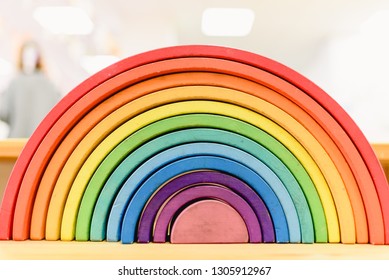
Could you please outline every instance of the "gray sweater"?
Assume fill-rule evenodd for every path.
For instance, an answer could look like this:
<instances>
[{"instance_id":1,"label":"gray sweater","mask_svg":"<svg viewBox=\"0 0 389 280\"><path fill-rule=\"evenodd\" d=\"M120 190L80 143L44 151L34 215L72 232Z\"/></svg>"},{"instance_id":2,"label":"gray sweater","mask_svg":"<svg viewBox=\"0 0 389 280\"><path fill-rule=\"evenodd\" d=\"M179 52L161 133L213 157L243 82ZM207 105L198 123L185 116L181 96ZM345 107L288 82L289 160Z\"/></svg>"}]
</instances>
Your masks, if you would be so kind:
<instances>
[{"instance_id":1,"label":"gray sweater","mask_svg":"<svg viewBox=\"0 0 389 280\"><path fill-rule=\"evenodd\" d=\"M32 74L19 74L10 84L7 90L1 95L0 108L0 119L6 122L10 127L10 131L8 137L13 138L29 138L35 129L55 104L60 100L61 96L59 92L43 73L39 72L36 72Z\"/></svg>"}]
</instances>

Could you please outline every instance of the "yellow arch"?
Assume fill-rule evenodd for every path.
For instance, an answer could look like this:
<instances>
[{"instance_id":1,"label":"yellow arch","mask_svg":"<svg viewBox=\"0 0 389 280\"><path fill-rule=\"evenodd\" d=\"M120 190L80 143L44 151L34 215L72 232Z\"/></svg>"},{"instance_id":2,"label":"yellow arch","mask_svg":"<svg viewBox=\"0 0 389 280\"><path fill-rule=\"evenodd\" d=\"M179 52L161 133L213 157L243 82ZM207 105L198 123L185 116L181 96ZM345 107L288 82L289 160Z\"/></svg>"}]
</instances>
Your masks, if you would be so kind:
<instances>
[{"instance_id":1,"label":"yellow arch","mask_svg":"<svg viewBox=\"0 0 389 280\"><path fill-rule=\"evenodd\" d=\"M320 197L323 201L323 206L327 208L326 215L334 219L328 219L329 230L330 242L339 242L339 227L337 223L337 219L335 207L329 207L329 205L334 204L329 190L324 178L321 174L320 169L318 169L315 163L303 148L297 143L293 144L300 148L294 148L295 153L299 158L303 157L304 158L302 162L305 162L306 169L311 171L310 174L315 174L316 180L315 184L318 189ZM345 220L348 224L342 227L342 238L342 242L349 243L355 242L355 227L353 223L354 221L352 214L351 205L346 192L344 188L338 188L342 183L342 181L339 174L334 176L333 169L330 175L328 174L329 166L333 165L332 161L330 160L322 166L324 166L323 172L327 173L329 182L333 182L331 190L334 194L335 202L338 208L348 208L348 210L337 209L338 211L347 213L345 214L339 213L340 216L348 216ZM87 178L91 171L95 167L85 167L91 164L82 167L79 174L76 178L72 188L71 186L72 182L72 178L76 175L80 166L76 167L74 166L75 162L71 162L71 156L67 164L68 168L64 168L64 172L63 172L62 179L58 181L57 186L60 185L64 186L63 183L69 187L66 189L62 189L66 195L70 188L68 203L65 208L64 223L63 229L70 228L70 227L64 226L69 224L68 217L73 216L66 213L72 213L72 208L77 210L78 208L77 199L73 198L78 197L83 194L83 187L77 187L82 185L83 178ZM246 113L240 112L242 110L236 110L236 106L225 104L217 107L223 109L214 113L224 114L226 112L234 112L237 118L241 118L244 116L247 118L251 118L251 120L255 120L255 123L267 126L269 126L270 131L276 132L270 134L277 135L288 135L279 140L284 139L284 143L289 149L292 145L289 143L292 143L291 136L279 127L275 128L275 124L269 121L269 120L254 113L254 117L252 112L246 110L245 109ZM174 89L165 90L161 91L161 93L165 92L167 100L170 98L167 96L175 96L174 91L179 89L180 93L175 95L177 96L182 95L184 90L186 93L191 92L193 98L201 98L201 95L207 92L207 95L211 93L215 94L215 99L218 96L224 100L225 100L227 96L231 96L232 100L234 100L234 96L237 96L240 92L221 88L207 87L201 86L203 87L189 87ZM304 129L299 123L294 120L295 124L294 126L297 130L297 137L302 137L302 143L311 143L304 146L312 146L313 154L316 154L318 162L322 162L324 158L329 158L317 142L311 135L306 137L307 138L301 136L305 133L300 133L299 129L300 130L304 131ZM137 106L142 106L146 104L151 104L147 102L156 102L156 96L160 94L150 94L149 100L143 99L141 100L146 103L142 105L140 99L132 102L117 111L115 114L121 111L128 117L128 112L133 112L134 108L143 108ZM268 107L269 103L255 97L246 95L247 97L246 103L250 106L263 109L266 102ZM273 110L270 114L271 117L277 116L283 124L288 118L291 122L293 119L283 111L272 105ZM97 164L100 162L97 158L104 158L106 152L101 152L103 148L99 148L89 157L88 162ZM114 143L118 141L117 139L121 139L117 133L112 133L103 143L107 143L105 149L109 146L115 145ZM86 136L83 147L82 143L76 150L80 151L84 151L91 148L90 141L86 139L93 139ZM48 225L54 225L53 221L49 220L49 216L53 214L53 205L61 205L60 201L52 200L50 206L48 218ZM112 122L114 122L111 115L111 118L109 117L99 125L96 128L100 127L101 130L106 130L107 123L112 126ZM54 192L53 197L58 197L59 188L56 187ZM105 131L98 131L98 129L95 129L96 135L104 135ZM203 101L194 101L197 105L201 105L197 102L199 102L203 105L210 104ZM72 157L78 161L80 159L80 155L75 151L76 156ZM209 106L213 108L206 109L205 113L206 112L214 111L216 109L212 107L214 106ZM97 137L97 144L101 142L101 138ZM334 232L338 233L338 238L334 238ZM188 112L190 112L194 107L189 107L191 108L187 108ZM122 120L118 122L118 118L116 118L116 123L124 121ZM288 128L293 127L287 124L286 124ZM60 208L57 213L61 214ZM132 109L127 106L134 106ZM338 173L335 167L335 174ZM199 108L200 110L204 110L204 108ZM162 115L167 114L162 112L161 111ZM73 173L69 172L73 169ZM239 99L234 101L239 102ZM66 239L64 233L63 237ZM343 198L344 201L340 202ZM159 118L163 118L160 115ZM285 141L286 138L289 141ZM282 132L278 131L281 129ZM293 139L295 142L297 140ZM251 117L248 116L251 114ZM48 229L49 234L50 230ZM195 104L191 104L191 106ZM263 112L264 114L267 112ZM135 121L135 117L133 121ZM125 116L122 117L126 118ZM310 144L315 143L317 144ZM128 130L127 133L128 136Z\"/></svg>"}]
</instances>

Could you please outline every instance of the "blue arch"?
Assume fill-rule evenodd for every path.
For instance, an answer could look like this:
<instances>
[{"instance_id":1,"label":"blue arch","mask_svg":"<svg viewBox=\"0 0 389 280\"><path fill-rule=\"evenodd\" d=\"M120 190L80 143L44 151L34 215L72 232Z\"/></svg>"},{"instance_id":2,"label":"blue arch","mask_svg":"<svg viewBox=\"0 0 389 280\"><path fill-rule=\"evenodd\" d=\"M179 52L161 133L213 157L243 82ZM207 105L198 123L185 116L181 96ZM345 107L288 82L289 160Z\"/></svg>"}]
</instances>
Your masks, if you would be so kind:
<instances>
[{"instance_id":1,"label":"blue arch","mask_svg":"<svg viewBox=\"0 0 389 280\"><path fill-rule=\"evenodd\" d=\"M296 208L298 212L298 217L305 226L300 228L302 237L294 238L293 233L291 238L292 242L301 242L310 243L314 242L314 229L311 214L305 197L296 180L284 164L274 155L261 145L254 141L241 135L227 131L208 128L193 128L178 131L163 135L141 146L125 159L124 159L111 176L104 188L105 193L108 188L116 187L119 179L127 178L137 167L135 163L139 161L139 157L145 160L150 156L164 149L190 141L202 140L226 143L237 147L254 155L261 166L269 172L274 173L281 179L284 187L292 198L294 206L299 205ZM92 221L97 219L101 222L97 222L92 226L91 235L91 240L99 240L103 239L105 235L102 221L101 216L94 215ZM245 164L245 160L248 158L246 154L244 160L242 155L241 159L241 163ZM251 156L252 164L256 164ZM96 207L94 210L102 208ZM96 228L101 228L101 230L96 230ZM266 163L265 167L262 162Z\"/></svg>"},{"instance_id":2,"label":"blue arch","mask_svg":"<svg viewBox=\"0 0 389 280\"><path fill-rule=\"evenodd\" d=\"M252 156L237 149L231 147L219 145L225 147L222 153L215 151L214 147L210 148L209 143L199 146L199 143L196 143L173 148L165 151L155 156L146 162L131 175L121 189L112 207L108 224L107 234L108 240L116 241L120 239L120 232L122 219L126 208L132 196L139 187L150 175L154 173L165 164L178 160L184 157L195 156L214 155L220 158L230 156L231 160L237 164L239 163L233 160L238 154L243 164L240 164L250 171L252 175L256 177L256 182L251 181L250 183L243 179L247 183L259 193L269 208L272 203L272 208L279 208L273 211L273 214L279 211L284 214L281 215L286 222L285 214L282 207L291 211L292 215L289 212L287 217L291 219L291 226L301 237L297 215L293 203L285 189L279 181L278 177L273 174L273 178L269 179L272 173L267 174L268 180L275 179L271 184L280 185L276 188L286 194L280 198L284 201L282 206L272 188L255 172L244 165L247 161L247 157L251 157L257 164L261 162ZM289 237L286 239L279 239L277 235L277 226L281 224L275 222L277 242L290 242ZM221 166L221 171L233 174L236 170L231 170L225 169L225 166ZM254 168L262 173L266 172L257 167ZM205 165L197 168L207 168ZM185 171L185 167L178 175ZM171 174L165 174L165 176L171 176ZM265 199L263 195L269 196ZM277 218L280 222L283 219ZM273 221L275 219L272 214ZM139 215L134 216L139 218ZM158 186L163 183L162 181Z\"/></svg>"}]
</instances>

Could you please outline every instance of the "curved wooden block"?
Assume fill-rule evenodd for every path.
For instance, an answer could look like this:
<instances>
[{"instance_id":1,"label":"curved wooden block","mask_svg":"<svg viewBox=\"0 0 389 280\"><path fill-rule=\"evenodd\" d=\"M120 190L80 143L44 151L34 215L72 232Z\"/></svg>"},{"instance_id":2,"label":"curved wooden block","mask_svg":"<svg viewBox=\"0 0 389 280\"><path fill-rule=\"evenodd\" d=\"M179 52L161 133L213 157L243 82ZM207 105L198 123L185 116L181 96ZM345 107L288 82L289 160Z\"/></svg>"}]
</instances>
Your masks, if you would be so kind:
<instances>
[{"instance_id":1,"label":"curved wooden block","mask_svg":"<svg viewBox=\"0 0 389 280\"><path fill-rule=\"evenodd\" d=\"M320 133L320 130L313 130L313 132L317 132L315 136L318 139L324 139L321 141L327 140L324 146L327 150L329 154L336 154L331 158L335 158L334 163L339 169L342 175L348 189L348 194L352 197L351 202L353 205L354 216L356 220L357 226L357 239L359 243L364 243L368 241L367 232L367 224L363 203L356 184L351 172L348 167L342 156L337 149L333 147L333 144L326 134ZM303 115L305 116L296 119L304 119L303 125L309 124L309 115ZM376 207L374 211L376 211L376 215L370 215L373 217L380 217L377 213L378 208ZM288 108L292 107L293 103L292 103L284 108ZM316 124L314 120L313 119L313 123ZM246 91L250 91L247 88ZM275 99L269 97L269 99ZM265 95L269 93L268 91ZM280 103L281 105L284 103Z\"/></svg>"},{"instance_id":2,"label":"curved wooden block","mask_svg":"<svg viewBox=\"0 0 389 280\"><path fill-rule=\"evenodd\" d=\"M124 204L124 217L117 225L118 218L112 220L116 224L111 224L111 219L108 220L107 239L112 241L121 238L123 243L130 243L134 242L134 237L133 233L141 213L139 204L144 204L148 201L141 197L141 193L153 193L156 186L161 186L171 179L183 173L204 169L219 171L228 173L242 180L252 187L261 197L268 209L273 220L277 242L289 242L289 232L284 211L279 201L267 184L257 173L235 161L225 158L210 156L194 156L175 161L160 169L144 182L136 193L136 199L126 199L125 196L128 192L133 190L132 181L127 181L119 193L115 201L118 203L129 202ZM118 212L123 208L122 204L117 204L119 209L112 209L110 217L115 217ZM162 153L153 158L157 159ZM117 232L118 227L121 232Z\"/></svg>"},{"instance_id":3,"label":"curved wooden block","mask_svg":"<svg viewBox=\"0 0 389 280\"><path fill-rule=\"evenodd\" d=\"M143 91L138 88L143 83L139 83L133 88L133 91L126 90L117 94L106 102L104 102L99 106L99 110L96 109L89 114L78 124L76 126L62 143L53 157L42 179L40 187L37 194L36 203L32 216L31 237L35 239L40 239L44 237L44 229L45 221L41 221L46 217L49 200L56 181L58 174L66 161L63 161L63 159L68 159L62 155L61 148L68 150L67 154L71 154L71 149L75 147L75 143L78 143L76 139L82 139L85 135L84 131L94 126L96 123L95 119L98 119L106 115L100 106L115 108L120 104L124 104L125 97L128 96L133 98ZM237 85L244 84L241 88L246 88L245 90L257 96L261 96L267 97L267 100L277 100L277 95L272 94L272 90L264 91L263 88L258 90L250 89L255 85L260 87L252 82L249 88L250 82L246 81L246 85L237 78L229 77L224 77L227 75L220 75L216 78L212 78L211 73L203 73L203 77L201 80L199 76L195 77L195 81L199 83L202 79L211 83L211 81L221 81L214 84L226 84L230 80L229 87L237 87ZM181 81L182 84L190 84L189 77L190 74L186 74L186 78ZM277 105L286 104L285 108L289 108L293 106L293 103L285 104L286 100ZM159 83L167 83L168 78L164 77ZM150 86L142 89L146 93L150 91ZM304 123L308 122L307 116L306 114ZM62 163L56 160L56 161L53 159L62 159ZM199 75L201 73L190 73L193 75ZM89 178L86 176L79 176L82 178ZM359 217L364 217L364 215L356 215ZM113 98L116 102L111 102ZM177 78L172 80L174 81L179 79ZM180 84L178 80L176 84ZM174 76L181 76L179 75L171 75Z\"/></svg>"},{"instance_id":4,"label":"curved wooden block","mask_svg":"<svg viewBox=\"0 0 389 280\"><path fill-rule=\"evenodd\" d=\"M363 159L360 166L365 167L365 162L372 177L367 176L366 183L359 185L368 210L373 209L377 192L379 197L384 214L382 215L385 220L385 228L388 228L388 217L389 206L384 202L388 196L388 184L377 159L368 143L358 128L341 108L331 98L310 82L290 69L259 56L241 51L222 48L192 46L160 50L132 58L107 69L104 73L94 76L95 80L91 79L81 85L50 113L34 134L22 155L22 160L18 161L15 171L11 177L5 200L0 211L0 220L4 221L4 225L0 231L0 238L5 239L9 238L12 225L12 217L14 212L16 200L20 187L19 183L22 179L30 160L41 143L45 134L58 119L62 113L87 92L91 89L130 68L165 59L186 56L200 56L214 57L238 61L258 67L267 71L274 76L280 76L298 88L302 89L317 102L321 104L341 125L344 130L329 129L337 135L336 139L348 134L362 156L356 158L348 157L348 161L353 168L354 173L358 181L362 182L359 174L366 174L366 170L362 168L357 173L357 164L353 164L352 160ZM380 217L376 219L377 223L371 224L374 218L372 215L368 220L372 233L370 237L373 243L380 243L384 242L380 235L373 230L374 227L381 229ZM43 145L47 152L43 159L39 159L44 165L55 149L55 145ZM21 196L20 204L31 204L34 196ZM38 178L42 168L34 164L30 166L38 172L29 172ZM30 223L26 214L27 220L15 219L15 223L20 223L25 228ZM370 179L375 181L376 193L368 188ZM57 135L58 143L67 132L61 129ZM22 188L21 193L35 193L36 189ZM356 150L353 145L344 145L343 150L349 147L352 151ZM78 119L71 119L70 126ZM23 239L26 232L17 238ZM387 229L384 234L389 235ZM149 77L154 74L149 73Z\"/></svg>"},{"instance_id":5,"label":"curved wooden block","mask_svg":"<svg viewBox=\"0 0 389 280\"><path fill-rule=\"evenodd\" d=\"M175 220L171 230L170 239L170 243L187 244L198 244L221 243L245 243L249 242L247 229L243 219L235 209L227 204L220 201L207 199L196 202L190 205L181 212Z\"/></svg>"},{"instance_id":6,"label":"curved wooden block","mask_svg":"<svg viewBox=\"0 0 389 280\"><path fill-rule=\"evenodd\" d=\"M73 208L65 206L64 215L63 239L68 240L74 236L74 230L66 232L67 224L75 224L76 214L81 197L85 189L88 180L103 158L134 129L133 123L139 123L139 119L135 118L123 125L101 142L100 138L106 129L104 122L94 128L94 133L97 138L93 136L84 138L83 145L79 145L66 164L56 184L59 188L55 188L53 195L56 199L50 202L47 233L49 239L56 239L56 224L61 220L60 216L63 211L64 199L68 198ZM297 122L284 125L291 131L296 130L295 134L305 144L305 148L309 150L316 161L313 161L304 149L299 149L299 143L282 130L275 132L273 123L259 115L256 117L236 112L244 108L220 103L216 106L206 106L211 101L197 101L199 113L205 109L211 112L216 110L218 114L235 114L237 118L245 117L247 121L260 123L274 135L280 135L280 141L292 150L297 151L298 156L304 156L311 163L305 165L306 169L311 170L321 179L322 184L327 185L326 181L321 176L321 171L325 174L337 206L340 216L347 215L348 219L343 219L343 242L350 243L355 242L355 228L351 205L345 188L334 187L344 183L337 170L328 156L312 136L299 126ZM223 93L223 98L228 95L235 97L237 103L244 97L239 96L238 92L221 88L207 87L184 87L162 91L174 95L174 91L196 91L201 89L208 94L214 90L216 95ZM161 119L167 112L171 113L173 109L163 110L156 108L139 115L139 118L147 124L152 122L151 119ZM281 122L294 121L289 116L284 114L280 111L276 114L269 113L276 108L266 107L266 103L259 107L266 115L266 108L270 110L267 116L272 116ZM329 188L316 184L322 199L328 198L325 203L333 204ZM93 152L79 172L81 165L80 158L84 157L93 148ZM134 106L135 111L139 105L134 102L122 107L124 116L128 119L128 109L124 110L124 107ZM92 143L96 140L100 143L97 149ZM254 102L258 104L259 100L254 98L246 104ZM115 118L108 118L107 123L115 122ZM325 169L313 169L317 164ZM193 112L194 105L187 112ZM69 185L73 182L74 177L74 188ZM161 95L149 95L155 98ZM179 111L186 107L181 105ZM83 179L83 184L77 181ZM189 104L189 101L181 104ZM69 208L70 214L66 214ZM120 118L116 121L122 122ZM249 96L244 96L249 100ZM165 106L174 106L170 104Z\"/></svg>"},{"instance_id":7,"label":"curved wooden block","mask_svg":"<svg viewBox=\"0 0 389 280\"><path fill-rule=\"evenodd\" d=\"M114 170L114 167L119 166L130 173L134 166L138 166L152 156L162 151L175 146L185 144L196 142L207 142L225 144L239 149L248 153L264 163L282 182L288 191L296 208L301 229L301 234L302 242L306 243L310 243L314 242L314 233L311 213L306 199L298 183L291 172L287 168L278 158L261 145L247 138L234 133L218 129L202 128L192 128L172 132L153 139L134 150L137 142L131 135L106 157L94 174L84 194L78 215L77 220L76 236L77 240L89 240L90 223L93 210L94 210L97 198L102 187L97 187L97 182L103 185ZM142 139L148 139L144 134L138 136ZM129 155L123 160L122 155L128 153ZM123 175L124 179L130 175ZM166 124L163 128L169 128ZM320 235L320 231L316 229L316 231ZM108 169L103 171L104 167Z\"/></svg>"},{"instance_id":8,"label":"curved wooden block","mask_svg":"<svg viewBox=\"0 0 389 280\"><path fill-rule=\"evenodd\" d=\"M159 211L166 202L176 193L187 187L195 186L203 184L208 184L222 186L230 189L236 193L246 201L254 211L261 226L263 242L268 243L275 242L274 230L272 221L268 210L262 200L255 191L242 181L230 175L224 173L213 171L196 171L184 174L173 179L164 185L155 192L150 200L145 207L139 221L137 229L138 232L137 237L138 242L145 243L152 241L152 234L155 220Z\"/></svg>"},{"instance_id":9,"label":"curved wooden block","mask_svg":"<svg viewBox=\"0 0 389 280\"><path fill-rule=\"evenodd\" d=\"M57 180L57 186L60 186L59 192L54 192L53 197L60 199L65 196L65 200L68 191L71 190L70 197L73 191L78 199L68 199L72 203L76 203L81 200L81 196L85 189L87 183L86 178L90 178L104 157L129 134L135 130L134 124L140 122L136 117L123 125L99 144L98 148L90 144L94 142L86 137L84 140L85 146L79 146L79 151L83 153L87 153L87 149L93 149L93 154L88 158L91 168L87 168L87 164L83 164L84 173L78 171L80 164L77 165L78 159L83 157L74 152L73 160L67 163L68 170L65 165L65 169L61 172L63 180ZM325 199L325 204L331 205L333 202L331 194L321 173L320 169L313 169L317 165L310 157L305 150L300 148L297 141L281 130L275 128L273 124L266 119L259 115L250 117L241 110L243 108L221 103L219 105L204 107L212 102L202 101L197 101L199 105L196 110L203 111L205 107L208 112L216 112L218 114L226 114L228 111L228 115L235 114L236 119L244 117L246 121L261 123L259 127L264 126L273 135L277 135L280 141L295 153L299 157L305 158L299 160L306 161L305 168L316 174L312 177L322 181L321 182L327 187L316 184L317 189L321 195L322 199ZM340 211L340 215L347 215L350 217L343 223L354 223L351 207L350 203L348 199L346 190L335 187L334 182L343 183L341 179L334 174L329 172L331 160L320 154L320 147L312 144L315 142L307 141L307 148L314 154L316 154L315 158L321 166L325 166L327 170L323 170L328 180L333 182L331 186L331 191L335 192L334 197L337 202L338 211ZM163 118L164 114L173 112L174 102L166 107L162 106L149 111L143 114L139 115L139 119L145 119L145 124L153 122L145 115L150 115L155 120ZM54 227L57 222L53 222L61 219L57 216L61 213L62 206L64 202L58 200L50 203L57 209L53 212L57 214L52 219L49 210L48 218L50 227ZM350 237L349 242L355 239L354 226L344 224L344 228L343 235ZM186 105L193 104L188 107L188 113L193 112L196 101L189 101L179 106L179 110L184 110ZM71 188L69 184L76 175L82 180L84 180L83 184L77 183L77 177L74 181L75 188ZM72 215L68 216L74 221L67 222L67 224L75 224L76 214L74 210L71 210ZM72 239L73 231L64 234L63 237L66 240ZM214 90L219 93L229 90L218 88L208 88ZM164 91L171 95L175 95L172 88ZM95 129L96 138L101 135L100 129ZM178 89L180 92L186 89L191 90L193 87L184 87ZM195 87L195 90L205 91L206 87ZM287 120L286 116L279 115L279 119ZM66 213L67 209L65 205L64 219L66 219ZM302 137L305 131L300 131L299 135ZM100 125L101 129L105 129L105 125ZM262 110L267 106L263 105ZM238 110L243 112L236 113ZM89 144L89 148L85 147ZM340 229L332 229L338 231ZM331 239L332 243L335 240ZM160 113L155 112L160 111Z\"/></svg>"},{"instance_id":10,"label":"curved wooden block","mask_svg":"<svg viewBox=\"0 0 389 280\"><path fill-rule=\"evenodd\" d=\"M240 88L246 92L262 98L277 105L292 116L300 121L305 126L309 129L316 138L323 142L323 146L326 150L333 160L346 184L352 205L355 219L356 219L357 239L359 243L364 243L368 241L368 234L366 216L362 200L354 178L349 167L341 154L334 145L335 145L326 133L318 127L316 121L292 102L284 99L280 94L277 94L269 89L262 88L257 84L246 81L245 82L238 78L225 75L205 73L186 73L184 74L176 74L164 77L163 82L167 84L167 80L171 79L173 84L180 84L179 77L182 77L182 85L186 82L189 83L191 76L199 83L213 83L210 81L218 81L218 83L229 87ZM86 176L79 176L86 181L88 177ZM373 215L377 217L381 215ZM150 81L149 79L145 84ZM237 86L241 84L243 86Z\"/></svg>"},{"instance_id":11,"label":"curved wooden block","mask_svg":"<svg viewBox=\"0 0 389 280\"><path fill-rule=\"evenodd\" d=\"M220 154L223 148L217 144L207 143L205 144L195 143L178 146L167 150L158 154L147 161L132 174L120 190L115 200L111 211L109 217L107 228L107 239L110 241L117 241L121 239L124 243L131 243L135 241L136 230L139 218L148 200L158 187L162 185L169 180L182 173L199 169L211 169L222 171L236 176L248 184L255 190L265 203L271 214L275 228L277 241L282 242L301 242L301 238L298 219L293 205L287 193L281 194L276 191L283 188L277 184L274 177L261 171L259 167L253 169L253 164L244 164L244 157L252 157L248 154L242 154L240 150L231 150L231 147L226 149ZM163 165L172 164L177 163L174 168L163 168ZM278 228L283 228L284 218L286 221L286 233L284 230L278 231ZM184 161L180 159L193 158L192 160ZM287 241L279 241L286 237ZM288 208L291 212L286 214ZM261 162L254 160L258 164ZM291 235L294 239L289 239ZM183 161L187 164L185 167Z\"/></svg>"},{"instance_id":12,"label":"curved wooden block","mask_svg":"<svg viewBox=\"0 0 389 280\"><path fill-rule=\"evenodd\" d=\"M250 243L258 243L262 241L261 234L261 229L255 214L246 201L233 192L220 186L205 185L201 185L186 189L178 193L170 200L166 204L161 210L161 212L156 221L153 239L154 242L163 243L167 241L168 229L174 215L187 204L202 199L217 199L229 204L237 211L244 222L248 233ZM217 243L219 238L221 244L229 240L229 236L227 232L224 237L222 232L217 232L216 235L221 233L221 236L215 236L211 230L208 237L206 236L199 236L199 240L205 241L209 240L215 243ZM237 233L239 237L242 233L242 225L240 225ZM233 215L232 227L233 227L237 219L236 215ZM228 228L228 221L225 223L218 223L223 225L222 228ZM212 216L213 212L209 212L208 215ZM202 223L203 230L207 230ZM212 226L208 228L212 229Z\"/></svg>"},{"instance_id":13,"label":"curved wooden block","mask_svg":"<svg viewBox=\"0 0 389 280\"><path fill-rule=\"evenodd\" d=\"M315 230L319 234L315 237L325 241L327 236L326 224L323 211L320 212L321 204L315 189L313 185L309 188L310 177L305 172L304 168L300 167L300 163L293 156L282 144L259 129L244 122L232 118L215 115L205 114L186 115L178 116L159 121L139 131L139 139L146 139L149 137L142 133L147 132L153 127L158 131L166 131L180 129L187 126L187 124L191 124L195 127L199 126L206 127L212 127L224 130L225 129L231 132L241 134L263 145L283 161L292 172L300 179L305 182L304 187L304 191L307 195L310 203L316 207L312 207L313 217L315 217ZM129 160L128 157L119 165L106 182L98 198L96 205L92 204L92 210L94 213L92 217L91 236L91 240L105 240L106 221L103 217L107 217L113 203L113 201L128 176L138 167L136 163L144 161L154 153L149 154L143 150ZM136 139L128 138L129 143L134 143Z\"/></svg>"}]
</instances>

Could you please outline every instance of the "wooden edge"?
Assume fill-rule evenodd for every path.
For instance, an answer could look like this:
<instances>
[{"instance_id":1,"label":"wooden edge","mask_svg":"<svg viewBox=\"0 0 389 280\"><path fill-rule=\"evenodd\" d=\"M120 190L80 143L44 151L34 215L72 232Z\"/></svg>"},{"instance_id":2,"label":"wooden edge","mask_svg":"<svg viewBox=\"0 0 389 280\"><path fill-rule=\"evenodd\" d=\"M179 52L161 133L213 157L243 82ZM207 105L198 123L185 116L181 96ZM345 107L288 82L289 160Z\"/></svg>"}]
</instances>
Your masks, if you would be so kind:
<instances>
[{"instance_id":1,"label":"wooden edge","mask_svg":"<svg viewBox=\"0 0 389 280\"><path fill-rule=\"evenodd\" d=\"M29 139L8 139L4 140L0 140L0 161L3 159L17 159L24 147L28 140ZM385 172L389 181L389 143L372 143L371 145L373 149Z\"/></svg>"},{"instance_id":2,"label":"wooden edge","mask_svg":"<svg viewBox=\"0 0 389 280\"><path fill-rule=\"evenodd\" d=\"M0 260L33 260L117 260L257 260L261 259L272 260L331 260L335 259L352 260L377 260L389 259L389 247L384 245L359 244L357 245L335 244L324 244L319 243L313 244L171 244L167 243L161 244L152 243L146 244L132 244L126 245L116 242L41 241L0 241Z\"/></svg>"},{"instance_id":3,"label":"wooden edge","mask_svg":"<svg viewBox=\"0 0 389 280\"><path fill-rule=\"evenodd\" d=\"M376 144L372 144L373 149L382 165L384 165L389 164L389 143L374 143Z\"/></svg>"},{"instance_id":4,"label":"wooden edge","mask_svg":"<svg viewBox=\"0 0 389 280\"><path fill-rule=\"evenodd\" d=\"M1 140L0 143L0 160L3 158L14 158L14 159L18 158L28 139L7 139L5 140Z\"/></svg>"},{"instance_id":5,"label":"wooden edge","mask_svg":"<svg viewBox=\"0 0 389 280\"><path fill-rule=\"evenodd\" d=\"M136 244L124 245L120 243L101 242L29 241L0 241L0 260L25 259L32 259L45 260L49 259L64 260L95 260L99 259L132 260L156 260L160 259L169 260L177 259L190 260L216 260L239 259L243 260L256 259L280 260L285 259L301 259L305 260L314 259L358 259L362 260L375 259L389 259L389 247L382 245L360 244L349 245L341 244L259 244L218 244L208 245L198 244L194 245L180 244ZM17 158L28 139L8 139L0 141L0 158ZM372 146L379 160L384 167L389 164L389 143L374 143Z\"/></svg>"},{"instance_id":6,"label":"wooden edge","mask_svg":"<svg viewBox=\"0 0 389 280\"><path fill-rule=\"evenodd\" d=\"M28 140L29 139L8 139L4 140L0 140L0 160L3 158L12 158L16 159L20 154L25 145ZM382 165L388 165L389 163L389 143L374 143L372 144L371 144L376 155Z\"/></svg>"}]
</instances>

